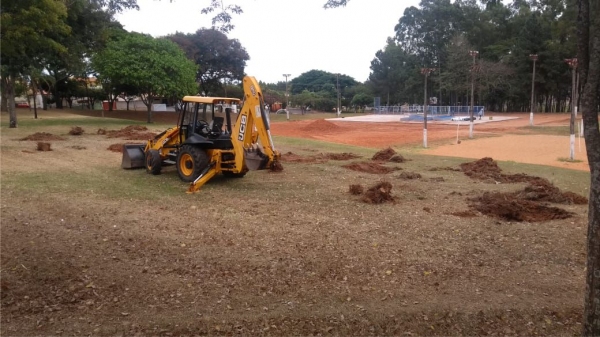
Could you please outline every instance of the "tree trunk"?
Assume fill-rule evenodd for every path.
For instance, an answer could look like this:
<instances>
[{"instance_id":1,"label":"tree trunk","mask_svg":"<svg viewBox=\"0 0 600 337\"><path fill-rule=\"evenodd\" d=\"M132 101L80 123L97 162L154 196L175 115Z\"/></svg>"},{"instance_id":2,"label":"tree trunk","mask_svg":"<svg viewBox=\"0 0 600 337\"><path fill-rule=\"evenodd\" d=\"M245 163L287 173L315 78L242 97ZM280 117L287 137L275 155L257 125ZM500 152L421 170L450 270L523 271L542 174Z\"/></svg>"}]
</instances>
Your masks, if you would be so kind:
<instances>
[{"instance_id":1,"label":"tree trunk","mask_svg":"<svg viewBox=\"0 0 600 337\"><path fill-rule=\"evenodd\" d=\"M1 104L0 111L4 112L8 112L8 95L6 87L7 87L8 78L6 76L1 79L1 85L0 89L1 93Z\"/></svg>"},{"instance_id":2,"label":"tree trunk","mask_svg":"<svg viewBox=\"0 0 600 337\"><path fill-rule=\"evenodd\" d=\"M8 96L8 100L9 124L9 128L17 128L17 118L15 102L15 93L14 82L15 76L13 75L9 75L7 81L7 88L6 88Z\"/></svg>"},{"instance_id":3,"label":"tree trunk","mask_svg":"<svg viewBox=\"0 0 600 337\"><path fill-rule=\"evenodd\" d=\"M34 119L36 119L38 118L37 111L37 96L38 90L37 83L32 77L31 81L33 96L34 115Z\"/></svg>"},{"instance_id":4,"label":"tree trunk","mask_svg":"<svg viewBox=\"0 0 600 337\"><path fill-rule=\"evenodd\" d=\"M152 118L152 104L154 100L154 96L148 95L145 100L142 98L143 103L147 106L147 123L153 123Z\"/></svg>"},{"instance_id":5,"label":"tree trunk","mask_svg":"<svg viewBox=\"0 0 600 337\"><path fill-rule=\"evenodd\" d=\"M584 122L584 132L591 179L590 184L587 243L587 265L586 286L582 332L583 336L600 336L600 132L598 118L598 110L600 83L600 19L600 4L595 0L578 0L577 32L578 36L578 61L582 86L581 105L582 115Z\"/></svg>"}]
</instances>

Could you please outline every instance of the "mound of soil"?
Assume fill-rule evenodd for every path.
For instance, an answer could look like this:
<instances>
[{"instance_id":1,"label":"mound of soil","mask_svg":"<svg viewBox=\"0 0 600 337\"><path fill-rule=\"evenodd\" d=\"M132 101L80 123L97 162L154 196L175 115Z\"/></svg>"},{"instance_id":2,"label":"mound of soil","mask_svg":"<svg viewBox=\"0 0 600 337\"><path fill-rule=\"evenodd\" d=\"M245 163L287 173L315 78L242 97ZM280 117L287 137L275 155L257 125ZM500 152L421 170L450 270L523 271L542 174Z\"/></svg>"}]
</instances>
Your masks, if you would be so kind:
<instances>
[{"instance_id":1,"label":"mound of soil","mask_svg":"<svg viewBox=\"0 0 600 337\"><path fill-rule=\"evenodd\" d=\"M341 160L339 161L345 160L349 160L353 159L360 158L360 156L355 154L349 153L327 153L322 155L324 158L332 160Z\"/></svg>"},{"instance_id":2,"label":"mound of soil","mask_svg":"<svg viewBox=\"0 0 600 337\"><path fill-rule=\"evenodd\" d=\"M496 182L503 183L511 183L534 182L544 178L526 175L522 173L509 175L510 174L503 174L496 161L489 157L485 157L473 162L459 164L464 174L473 179L480 180L485 182L496 183Z\"/></svg>"},{"instance_id":3,"label":"mound of soil","mask_svg":"<svg viewBox=\"0 0 600 337\"><path fill-rule=\"evenodd\" d=\"M83 128L82 128L78 126L73 126L69 132L70 135L82 135L84 132Z\"/></svg>"},{"instance_id":4,"label":"mound of soil","mask_svg":"<svg viewBox=\"0 0 600 337\"><path fill-rule=\"evenodd\" d=\"M540 178L540 179L530 182L530 184L521 191L516 192L513 194L514 198L525 200L556 203L563 204L577 204L582 205L588 203L588 199L573 192L561 192L560 189L555 186L547 180Z\"/></svg>"},{"instance_id":5,"label":"mound of soil","mask_svg":"<svg viewBox=\"0 0 600 337\"><path fill-rule=\"evenodd\" d=\"M471 204L469 206L486 215L509 221L518 221L539 222L557 219L565 219L573 216L573 213L567 211L556 207L547 206L535 201L512 198L507 198L506 194L494 192L485 192L482 196L470 199Z\"/></svg>"},{"instance_id":6,"label":"mound of soil","mask_svg":"<svg viewBox=\"0 0 600 337\"><path fill-rule=\"evenodd\" d=\"M157 134L150 132L144 132L148 130L147 127L140 125L131 125L118 130L110 130L105 132L108 138L123 138L129 140L146 140L154 138ZM100 131L104 129L99 129L97 134L102 134Z\"/></svg>"},{"instance_id":7,"label":"mound of soil","mask_svg":"<svg viewBox=\"0 0 600 337\"><path fill-rule=\"evenodd\" d=\"M314 121L302 128L303 131L318 132L326 132L335 131L341 129L341 127L335 124L324 119L319 119Z\"/></svg>"},{"instance_id":8,"label":"mound of soil","mask_svg":"<svg viewBox=\"0 0 600 337\"><path fill-rule=\"evenodd\" d=\"M416 179L420 179L422 178L421 174L414 172L401 172L398 178L408 180Z\"/></svg>"},{"instance_id":9,"label":"mound of soil","mask_svg":"<svg viewBox=\"0 0 600 337\"><path fill-rule=\"evenodd\" d=\"M25 137L20 140L41 141L58 141L65 140L65 138L48 133L44 132L39 132L32 134Z\"/></svg>"},{"instance_id":10,"label":"mound of soil","mask_svg":"<svg viewBox=\"0 0 600 337\"><path fill-rule=\"evenodd\" d=\"M436 167L432 168L428 170L434 172L437 171L461 171L461 169L450 167Z\"/></svg>"},{"instance_id":11,"label":"mound of soil","mask_svg":"<svg viewBox=\"0 0 600 337\"><path fill-rule=\"evenodd\" d=\"M563 219L572 216L570 212L554 207L548 207L541 203L548 202L564 204L585 204L589 201L584 197L571 192L562 192L547 179L525 174L515 174L511 175L503 174L495 161L491 158L486 157L474 162L460 164L461 168L466 175L474 179L507 183L517 183L526 182L530 184L522 190L510 193L502 193L486 194L479 198L470 200L478 203L471 206L483 213L507 220L522 221L543 221L555 219Z\"/></svg>"},{"instance_id":12,"label":"mound of soil","mask_svg":"<svg viewBox=\"0 0 600 337\"><path fill-rule=\"evenodd\" d=\"M100 127L97 131L97 134L100 135L106 135L107 131L105 129L101 128Z\"/></svg>"},{"instance_id":13,"label":"mound of soil","mask_svg":"<svg viewBox=\"0 0 600 337\"><path fill-rule=\"evenodd\" d=\"M283 166L282 165L279 161L275 161L269 169L270 172L280 172L284 170Z\"/></svg>"},{"instance_id":14,"label":"mound of soil","mask_svg":"<svg viewBox=\"0 0 600 337\"><path fill-rule=\"evenodd\" d=\"M51 143L43 142L38 142L37 145L37 151L52 151L51 147Z\"/></svg>"},{"instance_id":15,"label":"mound of soil","mask_svg":"<svg viewBox=\"0 0 600 337\"><path fill-rule=\"evenodd\" d=\"M371 187L366 191L361 199L363 202L371 204L380 204L386 202L392 202L396 199L391 195L392 186L390 182L383 181Z\"/></svg>"},{"instance_id":16,"label":"mound of soil","mask_svg":"<svg viewBox=\"0 0 600 337\"><path fill-rule=\"evenodd\" d=\"M364 189L362 185L358 184L353 184L349 186L349 193L353 195L359 195L363 193L364 191Z\"/></svg>"},{"instance_id":17,"label":"mound of soil","mask_svg":"<svg viewBox=\"0 0 600 337\"><path fill-rule=\"evenodd\" d=\"M386 174L397 170L401 170L401 168L393 168L387 167L377 163L367 162L356 162L351 164L343 165L342 167L356 171L375 174Z\"/></svg>"},{"instance_id":18,"label":"mound of soil","mask_svg":"<svg viewBox=\"0 0 600 337\"><path fill-rule=\"evenodd\" d=\"M288 152L281 155L281 161L287 162L306 163L323 163L327 160L319 156L311 156L305 157L295 154L291 152Z\"/></svg>"},{"instance_id":19,"label":"mound of soil","mask_svg":"<svg viewBox=\"0 0 600 337\"><path fill-rule=\"evenodd\" d=\"M120 152L120 154L123 150L123 147L124 143L115 143L117 144L112 144L106 149L113 152Z\"/></svg>"},{"instance_id":20,"label":"mound of soil","mask_svg":"<svg viewBox=\"0 0 600 337\"><path fill-rule=\"evenodd\" d=\"M405 162L406 160L402 155L398 154L397 154L393 156L389 159L390 162L401 163Z\"/></svg>"},{"instance_id":21,"label":"mound of soil","mask_svg":"<svg viewBox=\"0 0 600 337\"><path fill-rule=\"evenodd\" d=\"M377 161L388 161L393 157L396 155L396 151L394 150L390 147L386 148L386 149L379 151L374 155L373 154L372 160Z\"/></svg>"}]
</instances>

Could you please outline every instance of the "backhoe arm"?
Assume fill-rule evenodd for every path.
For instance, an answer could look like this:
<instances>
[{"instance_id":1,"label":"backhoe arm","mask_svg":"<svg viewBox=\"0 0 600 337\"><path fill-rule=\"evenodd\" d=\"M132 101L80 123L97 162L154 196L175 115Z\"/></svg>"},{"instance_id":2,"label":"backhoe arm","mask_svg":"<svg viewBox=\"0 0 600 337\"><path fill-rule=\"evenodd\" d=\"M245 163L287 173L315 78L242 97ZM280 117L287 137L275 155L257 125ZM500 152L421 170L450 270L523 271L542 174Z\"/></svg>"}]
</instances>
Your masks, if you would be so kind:
<instances>
[{"instance_id":1,"label":"backhoe arm","mask_svg":"<svg viewBox=\"0 0 600 337\"><path fill-rule=\"evenodd\" d=\"M249 170L257 170L269 168L279 165L280 153L275 149L270 130L269 114L264 110L264 102L261 89L255 78L251 76L247 76L243 78L244 98L244 103L233 130L232 139L233 144L236 155L236 166L241 168L244 164ZM255 130L257 137L252 137Z\"/></svg>"}]
</instances>

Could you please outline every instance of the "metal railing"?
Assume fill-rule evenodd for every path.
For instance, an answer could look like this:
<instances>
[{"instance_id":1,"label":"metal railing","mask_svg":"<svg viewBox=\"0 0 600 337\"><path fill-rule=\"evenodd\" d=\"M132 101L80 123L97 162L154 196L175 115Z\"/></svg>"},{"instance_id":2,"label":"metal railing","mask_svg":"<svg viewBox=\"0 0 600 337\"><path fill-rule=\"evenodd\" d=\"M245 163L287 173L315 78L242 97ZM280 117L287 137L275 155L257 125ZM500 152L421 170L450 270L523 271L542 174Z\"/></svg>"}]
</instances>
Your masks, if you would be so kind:
<instances>
[{"instance_id":1,"label":"metal railing","mask_svg":"<svg viewBox=\"0 0 600 337\"><path fill-rule=\"evenodd\" d=\"M403 105L401 106L397 105L395 106L380 106L374 108L373 112L377 114L423 114L423 105ZM471 106L427 106L427 110L428 114L437 115L468 115L470 111ZM480 111L484 114L484 106L474 106L473 109L474 115L477 117Z\"/></svg>"}]
</instances>

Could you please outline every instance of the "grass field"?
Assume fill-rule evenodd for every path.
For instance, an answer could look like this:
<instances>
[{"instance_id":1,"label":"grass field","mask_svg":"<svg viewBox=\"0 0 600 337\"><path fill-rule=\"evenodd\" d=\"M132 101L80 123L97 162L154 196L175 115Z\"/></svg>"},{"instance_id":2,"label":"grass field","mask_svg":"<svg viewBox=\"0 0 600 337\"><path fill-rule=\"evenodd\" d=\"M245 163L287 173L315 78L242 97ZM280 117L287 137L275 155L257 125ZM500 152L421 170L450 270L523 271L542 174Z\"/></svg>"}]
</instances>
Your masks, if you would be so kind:
<instances>
[{"instance_id":1,"label":"grass field","mask_svg":"<svg viewBox=\"0 0 600 337\"><path fill-rule=\"evenodd\" d=\"M511 220L486 215L475 208L475 199L487 193L510 193L521 190L528 184L473 180L463 173L460 165L474 159L425 155L398 145L392 148L407 161L376 163L392 170L384 175L344 168L356 163L375 164L371 159L381 149L337 144L311 139L277 136L274 140L283 157L284 172L252 171L242 179L214 178L197 193L189 195L172 166L158 176L120 168L121 154L107 150L110 145L132 141L97 134L97 129L114 130L142 122L58 113L35 120L21 117L18 129L7 129L7 115L1 116L1 273L2 335L148 335L159 336L198 335L496 335L579 335L583 304L587 205L541 202L569 213L567 218L535 222ZM514 162L497 162L505 175L522 173L547 179L561 190L587 196L590 173ZM390 183L393 202L373 204L363 202L360 195L349 194L350 185L373 186L384 181ZM20 140L37 132L46 132L65 139L51 142L52 151L36 151L36 142ZM353 154L358 158L346 160L327 159L329 154ZM159 132L171 125L158 123L148 126L150 132ZM68 133L73 126L81 126L85 132L77 137ZM273 116L274 123L285 123L280 116ZM563 134L562 128L542 131Z\"/></svg>"}]
</instances>

